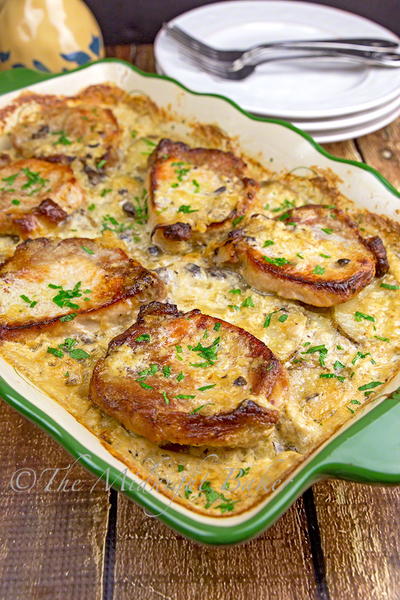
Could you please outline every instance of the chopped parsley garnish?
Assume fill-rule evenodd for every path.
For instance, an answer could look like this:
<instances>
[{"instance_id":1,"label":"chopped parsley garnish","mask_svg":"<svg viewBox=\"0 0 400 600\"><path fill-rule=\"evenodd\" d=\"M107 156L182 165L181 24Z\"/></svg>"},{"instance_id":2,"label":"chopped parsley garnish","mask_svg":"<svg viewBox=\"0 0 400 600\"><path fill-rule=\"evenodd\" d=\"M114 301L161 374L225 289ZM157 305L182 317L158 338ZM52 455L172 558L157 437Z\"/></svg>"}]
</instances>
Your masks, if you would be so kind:
<instances>
[{"instance_id":1,"label":"chopped parsley garnish","mask_svg":"<svg viewBox=\"0 0 400 600\"><path fill-rule=\"evenodd\" d=\"M178 472L182 472L184 469L184 465L180 464L178 464L177 468Z\"/></svg>"},{"instance_id":2,"label":"chopped parsley garnish","mask_svg":"<svg viewBox=\"0 0 400 600\"><path fill-rule=\"evenodd\" d=\"M251 296L248 296L241 304L241 308L255 307L253 300Z\"/></svg>"},{"instance_id":3,"label":"chopped parsley garnish","mask_svg":"<svg viewBox=\"0 0 400 600\"><path fill-rule=\"evenodd\" d=\"M270 210L273 212L281 212L288 209L295 207L295 203L286 199L284 199L281 205Z\"/></svg>"},{"instance_id":4,"label":"chopped parsley garnish","mask_svg":"<svg viewBox=\"0 0 400 600\"><path fill-rule=\"evenodd\" d=\"M339 361L337 360L336 360L333 366L334 370L341 369L345 368L345 365Z\"/></svg>"},{"instance_id":5,"label":"chopped parsley garnish","mask_svg":"<svg viewBox=\"0 0 400 600\"><path fill-rule=\"evenodd\" d=\"M101 232L108 230L112 231L115 233L122 233L127 230L132 229L132 224L121 223L111 215L108 214L103 217L102 227Z\"/></svg>"},{"instance_id":6,"label":"chopped parsley garnish","mask_svg":"<svg viewBox=\"0 0 400 600\"><path fill-rule=\"evenodd\" d=\"M97 206L93 203L92 203L88 206L88 210L91 211L93 211L96 207Z\"/></svg>"},{"instance_id":7,"label":"chopped parsley garnish","mask_svg":"<svg viewBox=\"0 0 400 600\"><path fill-rule=\"evenodd\" d=\"M70 145L73 143L68 137L65 131L62 130L58 131L52 132L52 135L56 135L60 136L58 138L53 144L54 145L62 144L63 145Z\"/></svg>"},{"instance_id":8,"label":"chopped parsley garnish","mask_svg":"<svg viewBox=\"0 0 400 600\"><path fill-rule=\"evenodd\" d=\"M98 161L96 165L97 169L101 169L105 166L107 161L105 159L101 159L103 160Z\"/></svg>"},{"instance_id":9,"label":"chopped parsley garnish","mask_svg":"<svg viewBox=\"0 0 400 600\"><path fill-rule=\"evenodd\" d=\"M200 190L200 185L198 181L194 179L192 181L192 185L193 185L195 189L194 188L195 193L198 193Z\"/></svg>"},{"instance_id":10,"label":"chopped parsley garnish","mask_svg":"<svg viewBox=\"0 0 400 600\"><path fill-rule=\"evenodd\" d=\"M92 255L94 254L94 251L85 246L81 246L82 250L84 250L87 254Z\"/></svg>"},{"instance_id":11,"label":"chopped parsley garnish","mask_svg":"<svg viewBox=\"0 0 400 600\"><path fill-rule=\"evenodd\" d=\"M209 384L211 385L207 385L197 388L199 391L205 391L213 388L217 385L215 384Z\"/></svg>"},{"instance_id":12,"label":"chopped parsley garnish","mask_svg":"<svg viewBox=\"0 0 400 600\"><path fill-rule=\"evenodd\" d=\"M265 240L262 247L268 247L274 244L274 241L270 240L266 240L266 242Z\"/></svg>"},{"instance_id":13,"label":"chopped parsley garnish","mask_svg":"<svg viewBox=\"0 0 400 600\"><path fill-rule=\"evenodd\" d=\"M290 264L290 261L285 258L281 257L272 258L264 255L263 257L265 261L271 264L278 266L282 266L288 264Z\"/></svg>"},{"instance_id":14,"label":"chopped parsley garnish","mask_svg":"<svg viewBox=\"0 0 400 600\"><path fill-rule=\"evenodd\" d=\"M375 388L381 385L383 385L383 383L378 381L373 381L359 387L358 390L361 391L370 390Z\"/></svg>"},{"instance_id":15,"label":"chopped parsley garnish","mask_svg":"<svg viewBox=\"0 0 400 600\"><path fill-rule=\"evenodd\" d=\"M284 322L288 319L288 315L286 314L282 314L278 319L278 321L283 323Z\"/></svg>"},{"instance_id":16,"label":"chopped parsley garnish","mask_svg":"<svg viewBox=\"0 0 400 600\"><path fill-rule=\"evenodd\" d=\"M49 353L57 357L62 358L64 355L64 353L60 350L56 348L50 347L47 348L47 353Z\"/></svg>"},{"instance_id":17,"label":"chopped parsley garnish","mask_svg":"<svg viewBox=\"0 0 400 600\"><path fill-rule=\"evenodd\" d=\"M374 335L374 339L375 338L381 341L386 342L390 342L390 338Z\"/></svg>"},{"instance_id":18,"label":"chopped parsley garnish","mask_svg":"<svg viewBox=\"0 0 400 600\"><path fill-rule=\"evenodd\" d=\"M236 217L232 220L232 224L234 227L236 226L244 219L244 215Z\"/></svg>"},{"instance_id":19,"label":"chopped parsley garnish","mask_svg":"<svg viewBox=\"0 0 400 600\"><path fill-rule=\"evenodd\" d=\"M179 394L175 396L175 398L180 399L193 399L197 396L195 395L183 394Z\"/></svg>"},{"instance_id":20,"label":"chopped parsley garnish","mask_svg":"<svg viewBox=\"0 0 400 600\"><path fill-rule=\"evenodd\" d=\"M141 196L135 196L133 200L134 200L134 204L135 214L134 219L138 224L143 225L147 223L148 217L148 206L147 201L148 199L146 190L143 190Z\"/></svg>"},{"instance_id":21,"label":"chopped parsley garnish","mask_svg":"<svg viewBox=\"0 0 400 600\"><path fill-rule=\"evenodd\" d=\"M241 294L242 292L242 290L238 288L233 289L229 290L229 293L237 295L235 294Z\"/></svg>"},{"instance_id":22,"label":"chopped parsley garnish","mask_svg":"<svg viewBox=\"0 0 400 600\"><path fill-rule=\"evenodd\" d=\"M304 259L304 256L302 254L298 253L296 253L296 256L301 259Z\"/></svg>"},{"instance_id":23,"label":"chopped parsley garnish","mask_svg":"<svg viewBox=\"0 0 400 600\"><path fill-rule=\"evenodd\" d=\"M190 205L182 205L179 207L177 212L180 212L186 214L195 213L193 212L198 212L198 209L192 209Z\"/></svg>"},{"instance_id":24,"label":"chopped parsley garnish","mask_svg":"<svg viewBox=\"0 0 400 600\"><path fill-rule=\"evenodd\" d=\"M136 138L136 137L138 133L136 130L132 130L130 133L130 135L133 139Z\"/></svg>"},{"instance_id":25,"label":"chopped parsley garnish","mask_svg":"<svg viewBox=\"0 0 400 600\"><path fill-rule=\"evenodd\" d=\"M200 487L200 494L204 494L206 500L205 509L210 508L217 500L221 500L223 502L215 508L220 508L222 513L231 511L234 509L234 505L236 501L233 501L225 497L223 494L216 491L211 487L210 481L204 481Z\"/></svg>"},{"instance_id":26,"label":"chopped parsley garnish","mask_svg":"<svg viewBox=\"0 0 400 600\"><path fill-rule=\"evenodd\" d=\"M22 185L22 189L26 189L30 189L29 195L32 195L40 191L50 180L44 178L40 176L40 173L32 171L28 168L23 168L22 171L25 175L27 179L26 183Z\"/></svg>"},{"instance_id":27,"label":"chopped parsley garnish","mask_svg":"<svg viewBox=\"0 0 400 600\"><path fill-rule=\"evenodd\" d=\"M162 394L165 404L170 404L170 401L168 397L166 392L164 391L163 390Z\"/></svg>"},{"instance_id":28,"label":"chopped parsley garnish","mask_svg":"<svg viewBox=\"0 0 400 600\"><path fill-rule=\"evenodd\" d=\"M171 374L171 368L168 366L163 366L162 370L164 377L169 377Z\"/></svg>"},{"instance_id":29,"label":"chopped parsley garnish","mask_svg":"<svg viewBox=\"0 0 400 600\"><path fill-rule=\"evenodd\" d=\"M77 315L77 313L71 313L66 315L65 315L62 317L60 319L61 322L67 322L73 320Z\"/></svg>"},{"instance_id":30,"label":"chopped parsley garnish","mask_svg":"<svg viewBox=\"0 0 400 600\"><path fill-rule=\"evenodd\" d=\"M395 285L383 283L381 283L380 286L382 288L390 290L400 290L400 285Z\"/></svg>"},{"instance_id":31,"label":"chopped parsley garnish","mask_svg":"<svg viewBox=\"0 0 400 600\"><path fill-rule=\"evenodd\" d=\"M59 358L63 358L64 354L65 353L69 354L70 357L76 360L82 360L90 357L90 354L84 350L79 348L74 348L78 342L72 338L65 338L63 343L59 344L57 348L48 347L47 352Z\"/></svg>"},{"instance_id":32,"label":"chopped parsley garnish","mask_svg":"<svg viewBox=\"0 0 400 600\"><path fill-rule=\"evenodd\" d=\"M372 316L367 314L361 313L363 312L356 311L354 314L354 319L359 322L363 320L367 320L373 322L375 322L375 318Z\"/></svg>"},{"instance_id":33,"label":"chopped parsley garnish","mask_svg":"<svg viewBox=\"0 0 400 600\"><path fill-rule=\"evenodd\" d=\"M180 372L176 377L176 379L178 382L182 381L185 377L186 376L182 373L184 372Z\"/></svg>"},{"instance_id":34,"label":"chopped parsley garnish","mask_svg":"<svg viewBox=\"0 0 400 600\"><path fill-rule=\"evenodd\" d=\"M66 307L74 309L78 309L79 305L70 301L72 300L70 299L82 297L83 293L87 294L91 292L91 290L81 290L81 282L77 282L72 290L64 290L63 286L58 286L54 284L48 284L48 287L52 289L57 289L59 290L56 295L52 299L53 302L60 307Z\"/></svg>"},{"instance_id":35,"label":"chopped parsley garnish","mask_svg":"<svg viewBox=\"0 0 400 600\"><path fill-rule=\"evenodd\" d=\"M237 305L235 305L229 304L228 307L229 308L232 310L234 310L239 311L240 309L241 308Z\"/></svg>"},{"instance_id":36,"label":"chopped parsley garnish","mask_svg":"<svg viewBox=\"0 0 400 600\"><path fill-rule=\"evenodd\" d=\"M148 146L153 147L154 147L158 144L152 140L148 138L144 137L143 136L142 141L144 141Z\"/></svg>"},{"instance_id":37,"label":"chopped parsley garnish","mask_svg":"<svg viewBox=\"0 0 400 600\"><path fill-rule=\"evenodd\" d=\"M14 199L10 202L12 203L10 204L17 205L15 206L20 205L21 201L20 203L20 200L16 199Z\"/></svg>"},{"instance_id":38,"label":"chopped parsley garnish","mask_svg":"<svg viewBox=\"0 0 400 600\"><path fill-rule=\"evenodd\" d=\"M245 476L249 473L250 469L250 467L245 467L247 468L240 468L236 476L235 475L235 479L241 478Z\"/></svg>"},{"instance_id":39,"label":"chopped parsley garnish","mask_svg":"<svg viewBox=\"0 0 400 600\"><path fill-rule=\"evenodd\" d=\"M324 378L329 379L334 378L342 382L345 380L345 377L337 375L338 374L332 373L324 373L319 375L320 378Z\"/></svg>"},{"instance_id":40,"label":"chopped parsley garnish","mask_svg":"<svg viewBox=\"0 0 400 600\"><path fill-rule=\"evenodd\" d=\"M325 366L325 358L328 354L328 350L325 345L319 345L317 346L313 346L307 349L306 351L302 352L302 354L306 354L319 353L319 362L321 366Z\"/></svg>"},{"instance_id":41,"label":"chopped parsley garnish","mask_svg":"<svg viewBox=\"0 0 400 600\"><path fill-rule=\"evenodd\" d=\"M21 297L20 298L32 308L37 305L38 302L36 301L31 300L30 298L23 294L19 296Z\"/></svg>"},{"instance_id":42,"label":"chopped parsley garnish","mask_svg":"<svg viewBox=\"0 0 400 600\"><path fill-rule=\"evenodd\" d=\"M143 389L154 389L153 386L150 385L145 383L144 381L136 379L136 380Z\"/></svg>"},{"instance_id":43,"label":"chopped parsley garnish","mask_svg":"<svg viewBox=\"0 0 400 600\"><path fill-rule=\"evenodd\" d=\"M329 228L322 228L321 230L325 233L329 235L333 233L333 229Z\"/></svg>"},{"instance_id":44,"label":"chopped parsley garnish","mask_svg":"<svg viewBox=\"0 0 400 600\"><path fill-rule=\"evenodd\" d=\"M316 265L313 270L313 273L316 274L321 275L325 273L325 268L321 267L320 265Z\"/></svg>"},{"instance_id":45,"label":"chopped parsley garnish","mask_svg":"<svg viewBox=\"0 0 400 600\"><path fill-rule=\"evenodd\" d=\"M320 253L319 256L320 256L327 259L330 258L331 258L331 256L326 254Z\"/></svg>"},{"instance_id":46,"label":"chopped parsley garnish","mask_svg":"<svg viewBox=\"0 0 400 600\"><path fill-rule=\"evenodd\" d=\"M214 325L213 329L216 331L220 330L221 326L221 324L222 323L218 322Z\"/></svg>"},{"instance_id":47,"label":"chopped parsley garnish","mask_svg":"<svg viewBox=\"0 0 400 600\"><path fill-rule=\"evenodd\" d=\"M91 355L82 349L77 348L69 351L69 353L70 357L76 360L79 360L88 358Z\"/></svg>"},{"instance_id":48,"label":"chopped parsley garnish","mask_svg":"<svg viewBox=\"0 0 400 600\"><path fill-rule=\"evenodd\" d=\"M263 325L264 328L268 328L269 327L271 322L272 316L278 312L280 311L278 310L274 311L270 312L272 313L267 314Z\"/></svg>"},{"instance_id":49,"label":"chopped parsley garnish","mask_svg":"<svg viewBox=\"0 0 400 600\"><path fill-rule=\"evenodd\" d=\"M112 192L112 189L110 188L105 188L100 192L100 196L102 197L106 197L105 196Z\"/></svg>"},{"instance_id":50,"label":"chopped parsley garnish","mask_svg":"<svg viewBox=\"0 0 400 600\"><path fill-rule=\"evenodd\" d=\"M200 357L205 359L207 363L201 363L201 366L208 366L212 365L216 362L217 358L217 353L219 348L219 344L221 339L222 338L218 337L212 342L212 344L208 346L204 346L200 343L193 347L191 351L198 353Z\"/></svg>"},{"instance_id":51,"label":"chopped parsley garnish","mask_svg":"<svg viewBox=\"0 0 400 600\"><path fill-rule=\"evenodd\" d=\"M370 355L370 353L369 352L365 353L362 353L358 351L350 363L354 365L357 361L359 359L363 359Z\"/></svg>"},{"instance_id":52,"label":"chopped parsley garnish","mask_svg":"<svg viewBox=\"0 0 400 600\"><path fill-rule=\"evenodd\" d=\"M2 182L3 180L6 184L6 185L10 186L14 184L19 172L18 172L9 176L2 178Z\"/></svg>"},{"instance_id":53,"label":"chopped parsley garnish","mask_svg":"<svg viewBox=\"0 0 400 600\"><path fill-rule=\"evenodd\" d=\"M138 342L146 342L150 341L150 335L148 334L141 334L133 341Z\"/></svg>"}]
</instances>

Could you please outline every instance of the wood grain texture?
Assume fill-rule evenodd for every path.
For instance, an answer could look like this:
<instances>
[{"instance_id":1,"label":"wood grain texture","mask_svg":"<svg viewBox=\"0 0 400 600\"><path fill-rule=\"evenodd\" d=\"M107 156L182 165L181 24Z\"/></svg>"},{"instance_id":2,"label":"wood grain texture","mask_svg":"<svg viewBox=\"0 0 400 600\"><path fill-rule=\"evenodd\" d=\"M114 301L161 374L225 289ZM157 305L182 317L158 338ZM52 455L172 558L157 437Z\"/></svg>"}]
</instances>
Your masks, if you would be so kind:
<instances>
[{"instance_id":1,"label":"wood grain texture","mask_svg":"<svg viewBox=\"0 0 400 600\"><path fill-rule=\"evenodd\" d=\"M197 545L170 530L153 518L147 516L124 497L119 495L116 542L116 560L114 578L114 598L121 600L159 600L163 598L170 600L197 600L201 598L216 600L259 600L263 599L308 600L317 597L304 505L301 499L267 532L245 545L223 548L213 548Z\"/></svg>"},{"instance_id":2,"label":"wood grain texture","mask_svg":"<svg viewBox=\"0 0 400 600\"><path fill-rule=\"evenodd\" d=\"M357 145L366 163L374 167L382 173L396 188L400 188L400 117L396 121L381 130L357 139Z\"/></svg>"},{"instance_id":3,"label":"wood grain texture","mask_svg":"<svg viewBox=\"0 0 400 600\"><path fill-rule=\"evenodd\" d=\"M102 590L103 550L107 528L108 508L108 494L99 484L91 491L96 479L78 466L68 469L74 461L64 450L44 433L5 404L0 401L0 455L1 459L0 482L0 598L7 600L57 600L61 599L102 600ZM73 481L80 491L68 491ZM55 468L65 469L56 473Z\"/></svg>"}]
</instances>

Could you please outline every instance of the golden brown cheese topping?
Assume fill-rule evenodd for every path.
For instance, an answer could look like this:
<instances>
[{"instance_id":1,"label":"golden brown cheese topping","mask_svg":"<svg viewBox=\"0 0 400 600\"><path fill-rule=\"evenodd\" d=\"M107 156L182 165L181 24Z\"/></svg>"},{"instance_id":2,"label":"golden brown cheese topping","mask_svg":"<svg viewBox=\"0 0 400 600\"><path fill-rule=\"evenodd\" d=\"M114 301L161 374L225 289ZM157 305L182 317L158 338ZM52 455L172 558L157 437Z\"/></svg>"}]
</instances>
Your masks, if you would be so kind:
<instances>
[{"instance_id":1,"label":"golden brown cheese topping","mask_svg":"<svg viewBox=\"0 0 400 600\"><path fill-rule=\"evenodd\" d=\"M173 442L183 445L234 446L246 447L265 437L277 421L279 413L274 407L279 406L286 392L287 380L283 366L266 346L249 333L224 321L201 314L198 310L183 314L173 305L154 302L141 308L136 324L110 342L107 358L98 362L94 370L90 388L90 398L107 413L121 421L127 428L157 443Z\"/></svg>"},{"instance_id":2,"label":"golden brown cheese topping","mask_svg":"<svg viewBox=\"0 0 400 600\"><path fill-rule=\"evenodd\" d=\"M0 234L17 235L23 238L40 235L52 231L72 213L82 206L85 198L84 191L77 181L71 168L65 165L57 165L42 160L32 159L23 159L9 163L0 170Z\"/></svg>"},{"instance_id":3,"label":"golden brown cheese topping","mask_svg":"<svg viewBox=\"0 0 400 600\"><path fill-rule=\"evenodd\" d=\"M158 145L149 158L150 223L154 228L153 239L166 250L177 251L187 248L187 241L210 241L210 235L231 225L236 220L240 221L253 200L257 187L256 181L244 177L245 163L231 153L201 148L191 148L185 144L164 139Z\"/></svg>"},{"instance_id":4,"label":"golden brown cheese topping","mask_svg":"<svg viewBox=\"0 0 400 600\"><path fill-rule=\"evenodd\" d=\"M22 113L17 125L12 129L11 140L15 148L25 157L46 158L51 161L69 163L75 159L80 159L88 176L90 183L97 183L104 175L108 167L112 166L118 159L118 144L121 133L116 119L111 109L93 105L83 105L69 106L63 103L57 103L53 105L39 105L37 111Z\"/></svg>"},{"instance_id":5,"label":"golden brown cheese topping","mask_svg":"<svg viewBox=\"0 0 400 600\"><path fill-rule=\"evenodd\" d=\"M53 322L60 318L65 321L69 321L79 314L98 310L130 297L137 297L139 303L163 296L163 285L158 277L127 256L122 249L108 245L106 239L69 238L61 241L41 238L20 243L13 256L0 268L0 325L3 335L9 330Z\"/></svg>"},{"instance_id":6,"label":"golden brown cheese topping","mask_svg":"<svg viewBox=\"0 0 400 600\"><path fill-rule=\"evenodd\" d=\"M217 263L238 265L247 282L262 291L269 291L316 306L331 306L345 301L351 298L372 281L375 275L382 276L388 269L386 254L382 241L377 237L363 239L356 226L344 212L335 208L318 205L308 205L287 211L274 220L261 214L253 215L243 229L231 232L227 241L218 251Z\"/></svg>"}]
</instances>

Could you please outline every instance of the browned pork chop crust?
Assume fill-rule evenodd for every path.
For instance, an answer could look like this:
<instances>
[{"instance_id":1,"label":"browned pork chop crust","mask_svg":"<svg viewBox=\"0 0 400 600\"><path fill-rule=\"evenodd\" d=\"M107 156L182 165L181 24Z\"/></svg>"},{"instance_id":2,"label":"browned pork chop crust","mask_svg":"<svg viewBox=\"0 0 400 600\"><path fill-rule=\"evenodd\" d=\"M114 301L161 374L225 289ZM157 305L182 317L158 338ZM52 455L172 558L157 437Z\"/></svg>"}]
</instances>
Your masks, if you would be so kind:
<instances>
[{"instance_id":1,"label":"browned pork chop crust","mask_svg":"<svg viewBox=\"0 0 400 600\"><path fill-rule=\"evenodd\" d=\"M123 250L113 246L102 239L72 238L61 240L38 238L20 244L13 255L0 269L0 335L4 336L7 331L51 323L60 319L68 321L76 315L99 310L128 298L137 298L138 303L164 297L164 285L155 273L149 271L137 262L129 258Z\"/></svg>"},{"instance_id":2,"label":"browned pork chop crust","mask_svg":"<svg viewBox=\"0 0 400 600\"><path fill-rule=\"evenodd\" d=\"M10 162L0 169L0 234L17 235L24 238L41 235L50 232L83 204L85 196L70 167L63 165L56 165L46 161L34 159L23 159L14 162Z\"/></svg>"},{"instance_id":3,"label":"browned pork chop crust","mask_svg":"<svg viewBox=\"0 0 400 600\"><path fill-rule=\"evenodd\" d=\"M66 102L55 99L52 103L49 98L48 102L38 103L37 111L22 113L18 122L11 132L11 140L15 148L25 157L43 158L53 162L60 162L68 164L77 158L81 161L91 183L97 183L105 175L107 168L115 164L118 158L118 149L121 133L118 123L111 109L89 104L76 104L71 106Z\"/></svg>"},{"instance_id":4,"label":"browned pork chop crust","mask_svg":"<svg viewBox=\"0 0 400 600\"><path fill-rule=\"evenodd\" d=\"M292 210L274 219L261 215L253 215L248 221L244 228L230 233L227 240L218 250L216 256L217 262L238 267L247 281L256 288L262 291L272 291L284 297L298 300L314 306L326 307L347 301L354 296L377 276L382 276L388 269L385 247L379 237L363 239L356 225L343 210L319 205L308 205Z\"/></svg>"},{"instance_id":5,"label":"browned pork chop crust","mask_svg":"<svg viewBox=\"0 0 400 600\"><path fill-rule=\"evenodd\" d=\"M153 228L153 240L167 251L174 252L185 251L188 247L187 242L201 243L208 242L210 236L228 228L235 219L241 219L252 203L259 185L255 181L244 176L246 164L232 153L214 149L198 148L191 148L185 143L162 139L149 158L149 189L150 203L149 207L150 221Z\"/></svg>"},{"instance_id":6,"label":"browned pork chop crust","mask_svg":"<svg viewBox=\"0 0 400 600\"><path fill-rule=\"evenodd\" d=\"M203 314L198 309L183 314L173 305L154 302L141 308L137 322L125 332L111 341L106 357L96 364L90 386L90 399L105 412L114 417L130 430L158 444L170 443L215 446L250 446L270 433L279 418L278 407L287 389L287 379L284 367L267 346L246 331L229 323Z\"/></svg>"}]
</instances>

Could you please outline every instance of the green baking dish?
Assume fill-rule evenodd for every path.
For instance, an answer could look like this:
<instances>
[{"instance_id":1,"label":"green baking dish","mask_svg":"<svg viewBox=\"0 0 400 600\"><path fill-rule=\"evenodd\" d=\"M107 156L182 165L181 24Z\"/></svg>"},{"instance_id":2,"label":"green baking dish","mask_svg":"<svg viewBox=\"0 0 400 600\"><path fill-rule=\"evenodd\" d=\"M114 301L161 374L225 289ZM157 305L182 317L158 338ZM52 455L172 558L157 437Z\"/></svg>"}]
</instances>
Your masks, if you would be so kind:
<instances>
[{"instance_id":1,"label":"green baking dish","mask_svg":"<svg viewBox=\"0 0 400 600\"><path fill-rule=\"evenodd\" d=\"M203 516L182 507L150 488L103 447L97 438L76 421L66 410L23 378L6 361L0 360L0 394L5 401L45 430L96 476L119 490L171 527L198 542L218 545L242 542L261 533L265 528L271 526L305 489L321 478L334 477L353 481L392 485L400 484L400 391L395 392L400 383L400 376L395 377L385 388L385 394L360 410L355 418L312 454L259 505L237 516L222 518ZM111 81L128 91L141 90L163 107L173 107L174 111L193 120L210 122L209 116L231 135L239 135L244 151L266 162L273 160L275 169L289 169L302 165L316 165L334 170L343 180L342 191L363 206L397 219L399 192L377 172L369 166L331 156L305 133L282 120L254 118L229 100L219 96L195 93L170 78L142 72L128 63L114 59L106 59L61 75L44 74L21 68L0 73L0 108L8 103L26 87L41 93L74 93L87 85Z\"/></svg>"}]
</instances>

